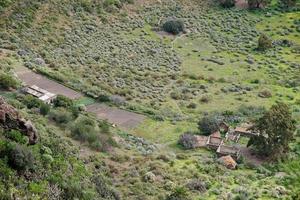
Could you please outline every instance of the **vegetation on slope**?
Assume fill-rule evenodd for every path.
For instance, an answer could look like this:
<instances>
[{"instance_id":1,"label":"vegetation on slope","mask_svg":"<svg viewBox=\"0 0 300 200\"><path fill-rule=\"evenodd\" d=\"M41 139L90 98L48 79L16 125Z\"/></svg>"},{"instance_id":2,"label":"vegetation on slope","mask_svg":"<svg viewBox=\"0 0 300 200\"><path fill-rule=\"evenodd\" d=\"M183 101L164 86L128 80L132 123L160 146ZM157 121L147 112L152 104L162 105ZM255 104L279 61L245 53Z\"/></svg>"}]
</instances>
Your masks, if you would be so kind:
<instances>
[{"instance_id":1,"label":"vegetation on slope","mask_svg":"<svg viewBox=\"0 0 300 200\"><path fill-rule=\"evenodd\" d=\"M26 66L99 100L108 101L113 94L127 101L117 105L153 116L131 133L159 143L163 147L152 154L148 154L148 149L155 149L149 141L126 134L122 150L116 149L116 153L101 154L101 159L95 156L83 160L73 143L80 146L79 141L97 150L110 150L112 142L111 135L106 133L106 126L94 118L81 113L73 106L68 103L50 109L29 97L18 98L10 93L2 93L27 116L34 121L42 137L41 142L36 146L25 146L20 138L18 144L13 140L19 137L17 133L4 133L1 140L22 155L32 155L35 159L34 166L28 166L29 175L19 173L8 160L1 159L1 167L9 175L2 178L3 195L14 193L22 198L33 194L41 198L58 198L51 193L58 193L62 198L97 199L117 198L116 193L106 184L103 177L109 177L123 199L174 199L182 197L189 199L250 199L299 198L299 164L299 131L290 145L292 150L280 164L255 167L250 161L240 161L238 170L230 171L217 163L215 154L205 150L185 151L176 146L178 136L184 132L197 130L197 120L207 114L228 119L232 125L257 117L261 114L259 106L269 107L279 100L288 104L296 121L300 121L299 89L300 85L299 56L299 11L294 7L283 10L273 3L264 9L252 11L234 8L224 9L210 1L150 1L140 6L139 2L130 6L128 1L94 1L82 0L68 1L10 0L1 5L0 30L0 47L6 50L1 54L9 54L7 58L1 59L1 72L12 74L11 68L16 65L16 59L21 58ZM169 17L182 20L187 33L173 36L157 31ZM258 51L258 41L261 34L267 35L270 40L262 39L264 51ZM52 154L43 152L44 146L50 148ZM31 156L23 162L27 164ZM43 116L36 113L41 112Z\"/></svg>"}]
</instances>

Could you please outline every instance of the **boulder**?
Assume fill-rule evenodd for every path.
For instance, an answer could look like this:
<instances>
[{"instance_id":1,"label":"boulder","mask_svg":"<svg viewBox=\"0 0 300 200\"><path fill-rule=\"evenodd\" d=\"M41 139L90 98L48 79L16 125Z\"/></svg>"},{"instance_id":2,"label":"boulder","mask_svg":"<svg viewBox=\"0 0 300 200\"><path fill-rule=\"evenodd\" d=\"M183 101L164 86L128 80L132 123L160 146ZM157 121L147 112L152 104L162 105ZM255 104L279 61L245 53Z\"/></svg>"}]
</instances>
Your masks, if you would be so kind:
<instances>
[{"instance_id":1,"label":"boulder","mask_svg":"<svg viewBox=\"0 0 300 200\"><path fill-rule=\"evenodd\" d=\"M218 159L218 162L226 167L226 168L231 169L236 169L237 164L235 160L229 155L225 156L223 156Z\"/></svg>"},{"instance_id":2,"label":"boulder","mask_svg":"<svg viewBox=\"0 0 300 200\"><path fill-rule=\"evenodd\" d=\"M31 121L27 120L26 120L20 116L18 111L12 106L5 101L1 96L0 98L0 126L5 130L9 130L14 129L18 130L29 138L29 144L36 144L38 139L38 136L37 131Z\"/></svg>"}]
</instances>

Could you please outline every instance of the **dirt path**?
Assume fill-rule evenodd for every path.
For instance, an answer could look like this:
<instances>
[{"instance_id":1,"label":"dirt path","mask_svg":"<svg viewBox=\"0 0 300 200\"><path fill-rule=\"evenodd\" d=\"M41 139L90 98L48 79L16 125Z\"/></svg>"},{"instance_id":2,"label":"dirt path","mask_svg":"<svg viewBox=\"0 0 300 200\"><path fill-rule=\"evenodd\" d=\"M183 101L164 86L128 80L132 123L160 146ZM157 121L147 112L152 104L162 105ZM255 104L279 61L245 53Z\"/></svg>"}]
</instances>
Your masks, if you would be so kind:
<instances>
[{"instance_id":1,"label":"dirt path","mask_svg":"<svg viewBox=\"0 0 300 200\"><path fill-rule=\"evenodd\" d=\"M104 104L95 103L87 106L87 111L95 114L99 119L106 120L111 123L116 125L121 128L128 130L137 127L145 118L145 116L117 108L110 107ZM15 69L17 77L21 80L27 85L35 85L52 93L56 94L60 94L68 97L72 99L78 99L84 96L80 93L62 85L56 82L34 72L24 67L19 67Z\"/></svg>"}]
</instances>

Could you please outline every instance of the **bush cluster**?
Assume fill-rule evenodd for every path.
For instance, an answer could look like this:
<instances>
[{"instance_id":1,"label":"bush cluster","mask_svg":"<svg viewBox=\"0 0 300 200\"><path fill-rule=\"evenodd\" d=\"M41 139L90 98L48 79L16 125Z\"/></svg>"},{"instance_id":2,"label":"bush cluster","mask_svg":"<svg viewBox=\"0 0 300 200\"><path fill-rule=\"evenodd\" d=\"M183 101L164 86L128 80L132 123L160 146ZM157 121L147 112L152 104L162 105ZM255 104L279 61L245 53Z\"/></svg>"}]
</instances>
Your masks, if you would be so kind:
<instances>
[{"instance_id":1,"label":"bush cluster","mask_svg":"<svg viewBox=\"0 0 300 200\"><path fill-rule=\"evenodd\" d=\"M49 114L49 118L54 121L60 124L66 124L72 120L73 118L72 114L70 112L63 108L59 108L59 109L51 111Z\"/></svg>"},{"instance_id":2,"label":"bush cluster","mask_svg":"<svg viewBox=\"0 0 300 200\"><path fill-rule=\"evenodd\" d=\"M272 41L269 37L264 34L261 34L258 40L258 49L261 50L266 50L272 47Z\"/></svg>"},{"instance_id":3,"label":"bush cluster","mask_svg":"<svg viewBox=\"0 0 300 200\"><path fill-rule=\"evenodd\" d=\"M220 0L220 3L222 7L226 8L230 8L235 6L235 0Z\"/></svg>"},{"instance_id":4,"label":"bush cluster","mask_svg":"<svg viewBox=\"0 0 300 200\"><path fill-rule=\"evenodd\" d=\"M198 128L203 135L209 135L214 132L218 130L219 128L219 122L216 118L215 116L205 116L199 120L198 124Z\"/></svg>"},{"instance_id":5,"label":"bush cluster","mask_svg":"<svg viewBox=\"0 0 300 200\"><path fill-rule=\"evenodd\" d=\"M14 88L14 89L18 87L18 81L14 78L11 76L7 74L0 74L0 89L7 89Z\"/></svg>"},{"instance_id":6,"label":"bush cluster","mask_svg":"<svg viewBox=\"0 0 300 200\"><path fill-rule=\"evenodd\" d=\"M166 21L163 25L163 30L169 33L175 34L175 35L180 33L184 31L184 24L181 20L175 19L171 19L173 20Z\"/></svg>"},{"instance_id":7,"label":"bush cluster","mask_svg":"<svg viewBox=\"0 0 300 200\"><path fill-rule=\"evenodd\" d=\"M5 158L6 156L9 166L16 170L20 171L32 168L34 164L34 158L32 153L28 147L24 145L20 145L20 144L2 140L0 143L0 155L1 159Z\"/></svg>"}]
</instances>

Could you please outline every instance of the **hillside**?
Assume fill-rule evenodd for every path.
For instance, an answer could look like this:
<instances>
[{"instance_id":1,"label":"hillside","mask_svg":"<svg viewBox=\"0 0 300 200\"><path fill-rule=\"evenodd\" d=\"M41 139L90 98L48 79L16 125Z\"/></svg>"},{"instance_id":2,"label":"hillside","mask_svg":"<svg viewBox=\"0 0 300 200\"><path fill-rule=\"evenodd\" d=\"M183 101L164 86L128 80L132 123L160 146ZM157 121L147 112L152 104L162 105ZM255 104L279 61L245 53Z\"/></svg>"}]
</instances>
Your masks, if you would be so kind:
<instances>
[{"instance_id":1,"label":"hillside","mask_svg":"<svg viewBox=\"0 0 300 200\"><path fill-rule=\"evenodd\" d=\"M231 8L223 8L218 1L174 0L170 1L150 0L71 0L3 0L0 5L0 95L25 118L31 121L37 130L39 137L37 144L31 145L23 140L22 131L11 128L0 127L1 139L0 147L1 167L0 199L54 199L180 199L299 199L300 164L300 14L298 1L288 8L281 5L280 1L264 2L259 9L249 9L247 2L239 1ZM230 141L226 139L230 132L218 127L212 130L212 121L222 122L234 131L246 123L254 123L271 111L278 102L286 103L293 125L291 137L282 152L284 156L275 161L254 153L256 149L248 146L255 137L239 135L240 139ZM207 140L206 136L220 129L219 137L224 139L218 149L204 148L194 148L186 150L183 142L178 142L184 133L190 133L189 140ZM53 105L49 106L22 92L22 81L60 95ZM242 156L235 160L238 167L234 170L230 170L220 162L218 151L223 142L229 146L239 150ZM31 155L23 161L31 163L21 169L11 164L17 148L22 148L23 156ZM17 80L11 87L3 87L5 78ZM174 31L168 23L177 23ZM272 131L277 132L282 127L275 127ZM169 27L174 34L166 32Z\"/></svg>"}]
</instances>

